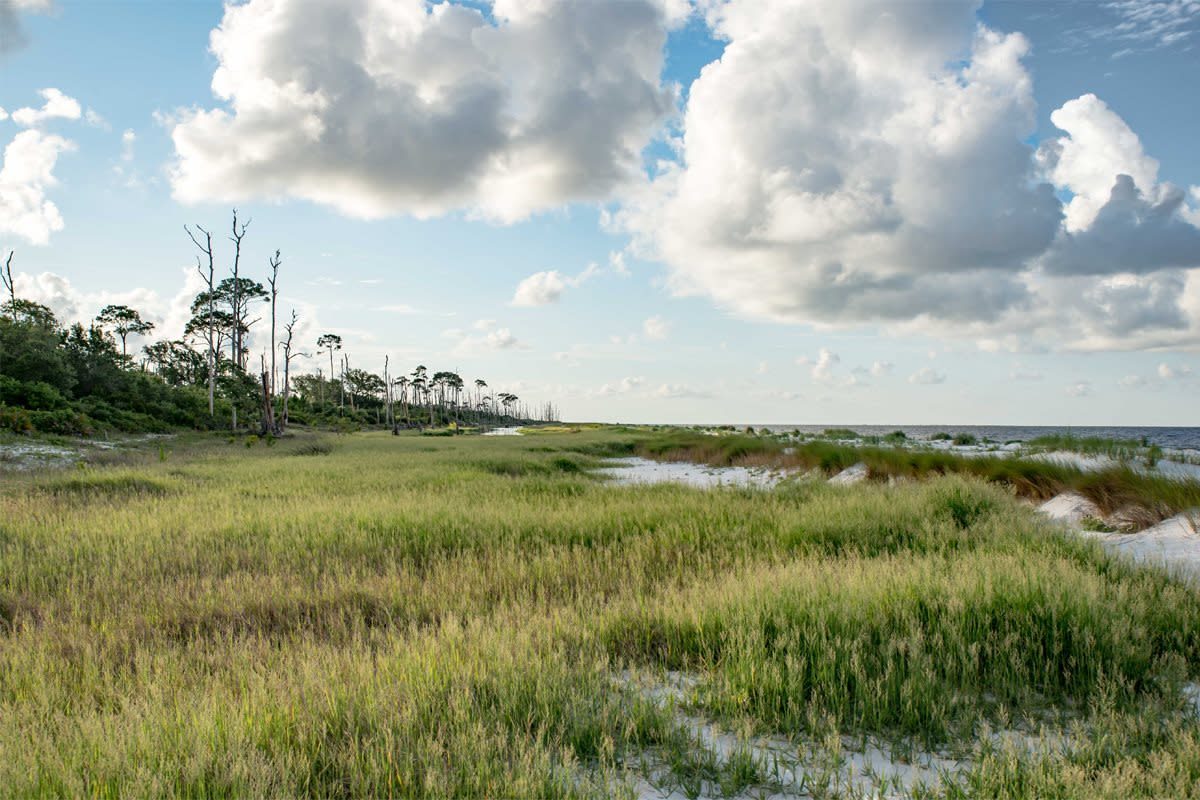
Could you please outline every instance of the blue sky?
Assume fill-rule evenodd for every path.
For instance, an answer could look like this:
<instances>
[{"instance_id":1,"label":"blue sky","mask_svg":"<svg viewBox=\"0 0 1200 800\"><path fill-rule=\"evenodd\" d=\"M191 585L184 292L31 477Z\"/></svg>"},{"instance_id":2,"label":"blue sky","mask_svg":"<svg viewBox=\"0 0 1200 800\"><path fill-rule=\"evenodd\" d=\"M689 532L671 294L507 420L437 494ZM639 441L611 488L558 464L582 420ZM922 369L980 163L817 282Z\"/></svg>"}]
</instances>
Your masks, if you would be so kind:
<instances>
[{"instance_id":1,"label":"blue sky","mask_svg":"<svg viewBox=\"0 0 1200 800\"><path fill-rule=\"evenodd\" d=\"M0 200L0 248L13 249L22 287L66 316L86 317L111 300L140 305L168 334L179 326L192 252L183 224L225 229L232 205L252 219L246 263L264 275L268 253L282 249L285 306L298 308L309 340L328 330L343 334L353 365L379 371L386 353L399 365L455 369L536 401L554 400L570 418L666 422L1128 424L1195 425L1200 361L1200 212L1200 164L1192 153L1200 115L1193 79L1200 64L1200 4L1181 1L802 4L753 0L588 2L501 3L451 23L416 0L398 4L414 12L367 47L336 26L294 42L322 6L378 23L376 2L243 3L228 17L221 2L90 2L11 0L24 44L8 32L0 69L0 148L28 131L70 142L56 149L35 218L52 202L62 223L41 228ZM19 109L42 109L49 87L78 102L78 115L12 118ZM1120 207L1112 190L1120 174L1132 174L1138 196ZM291 80L308 90L307 100L259 91ZM288 139L314 118L323 128L319 141ZM224 21L228 35L210 50L210 33ZM344 78L359 68L375 77L365 84ZM456 44L450 36L473 24L475 35ZM218 68L230 97L213 96ZM469 160L503 167L458 171ZM397 84L423 101L403 102ZM487 114L495 97L506 113Z\"/></svg>"}]
</instances>

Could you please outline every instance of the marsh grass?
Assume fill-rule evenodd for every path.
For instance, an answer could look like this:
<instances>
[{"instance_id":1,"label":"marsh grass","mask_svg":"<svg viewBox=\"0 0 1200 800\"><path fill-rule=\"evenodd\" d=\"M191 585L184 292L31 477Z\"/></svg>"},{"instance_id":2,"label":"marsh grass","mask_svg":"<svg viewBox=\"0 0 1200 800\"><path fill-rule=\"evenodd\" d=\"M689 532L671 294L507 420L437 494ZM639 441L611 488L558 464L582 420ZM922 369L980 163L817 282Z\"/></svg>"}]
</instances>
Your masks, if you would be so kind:
<instances>
[{"instance_id":1,"label":"marsh grass","mask_svg":"<svg viewBox=\"0 0 1200 800\"><path fill-rule=\"evenodd\" d=\"M6 482L0 492L0 784L13 796L607 797L623 793L648 759L685 793L710 785L731 793L770 783L763 766L741 758L716 760L682 730L673 714L613 685L613 675L629 667L686 669L699 676L698 709L731 725L802 738L837 731L967 746L977 726L1021 716L1091 726L1120 743L1112 753L1090 745L1054 763L1001 755L977 763L970 778L983 794L998 786L1014 797L1113 786L1142 792L1181 785L1195 763L1196 721L1179 710L1177 686L1200 675L1200 607L1193 589L1108 557L1095 545L1047 529L999 485L968 476L846 489L793 481L773 491L611 486L588 473L601 456L633 452L632 433L594 430L524 437L348 435L313 459L304 438L252 449L216 438L173 446L170 459ZM715 454L726 461L772 456L772 449L734 442ZM842 451L824 442L813 453L834 462Z\"/></svg>"},{"instance_id":2,"label":"marsh grass","mask_svg":"<svg viewBox=\"0 0 1200 800\"><path fill-rule=\"evenodd\" d=\"M866 463L870 476L878 480L921 478L952 474L970 476L1010 488L1018 496L1040 502L1070 489L1090 498L1106 515L1120 512L1130 518L1130 524L1150 525L1174 514L1200 507L1200 483L1148 474L1122 463L1087 472L1073 465L1019 457L971 457L943 451L872 446L856 446L824 441L810 441L789 445L771 438L736 435L708 436L686 431L628 441L634 453L661 460L690 461L718 466L738 465L800 470L817 469L831 475L856 463Z\"/></svg>"}]
</instances>

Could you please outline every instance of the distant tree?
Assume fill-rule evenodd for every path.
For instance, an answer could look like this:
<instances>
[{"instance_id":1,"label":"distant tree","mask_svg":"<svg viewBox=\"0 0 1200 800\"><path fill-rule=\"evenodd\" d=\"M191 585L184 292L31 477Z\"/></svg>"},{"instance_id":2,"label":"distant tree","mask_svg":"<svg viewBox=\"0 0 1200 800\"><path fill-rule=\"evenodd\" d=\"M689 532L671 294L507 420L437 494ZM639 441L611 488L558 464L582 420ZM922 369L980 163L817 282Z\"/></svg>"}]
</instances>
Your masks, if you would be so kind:
<instances>
[{"instance_id":1,"label":"distant tree","mask_svg":"<svg viewBox=\"0 0 1200 800\"><path fill-rule=\"evenodd\" d=\"M318 352L324 351L328 353L330 361L330 380L333 381L334 371L334 352L342 350L342 338L338 335L331 333L327 333L320 336L317 341Z\"/></svg>"},{"instance_id":2,"label":"distant tree","mask_svg":"<svg viewBox=\"0 0 1200 800\"><path fill-rule=\"evenodd\" d=\"M206 380L206 360L204 355L195 351L183 340L162 341L147 345L143 349L147 361L155 373L168 384L174 386L183 386L198 385Z\"/></svg>"},{"instance_id":3,"label":"distant tree","mask_svg":"<svg viewBox=\"0 0 1200 800\"><path fill-rule=\"evenodd\" d=\"M127 358L127 337L132 334L143 335L154 329L154 324L143 320L137 310L125 305L106 305L95 319L101 328L110 329L120 338L122 358Z\"/></svg>"}]
</instances>

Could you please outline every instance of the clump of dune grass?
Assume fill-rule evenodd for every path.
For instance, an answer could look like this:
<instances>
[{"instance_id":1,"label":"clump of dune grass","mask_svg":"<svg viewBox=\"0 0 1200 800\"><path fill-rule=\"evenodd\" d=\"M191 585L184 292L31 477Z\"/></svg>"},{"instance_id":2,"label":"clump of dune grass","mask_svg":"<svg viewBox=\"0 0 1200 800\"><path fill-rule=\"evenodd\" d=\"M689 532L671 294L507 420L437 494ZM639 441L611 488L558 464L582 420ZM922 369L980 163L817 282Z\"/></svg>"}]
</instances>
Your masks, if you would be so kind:
<instances>
[{"instance_id":1,"label":"clump of dune grass","mask_svg":"<svg viewBox=\"0 0 1200 800\"><path fill-rule=\"evenodd\" d=\"M1055 451L1067 451L1090 455L1097 455L1109 457L1119 461L1127 461L1136 457L1147 449L1139 440L1078 436L1069 432L1064 434L1048 434L1036 437L1026 442L1025 447L1032 450Z\"/></svg>"}]
</instances>

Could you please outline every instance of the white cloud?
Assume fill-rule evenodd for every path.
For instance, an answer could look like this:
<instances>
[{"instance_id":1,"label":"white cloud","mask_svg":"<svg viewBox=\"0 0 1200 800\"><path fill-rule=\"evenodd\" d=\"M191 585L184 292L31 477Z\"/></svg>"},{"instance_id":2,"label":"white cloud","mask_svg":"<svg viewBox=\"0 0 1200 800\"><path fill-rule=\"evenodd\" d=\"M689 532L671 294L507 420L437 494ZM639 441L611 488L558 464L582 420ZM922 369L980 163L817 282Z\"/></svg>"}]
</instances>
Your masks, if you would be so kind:
<instances>
[{"instance_id":1,"label":"white cloud","mask_svg":"<svg viewBox=\"0 0 1200 800\"><path fill-rule=\"evenodd\" d=\"M666 338L669 333L670 327L670 323L665 320L660 316L653 316L643 321L643 332L647 339L656 340L661 340Z\"/></svg>"},{"instance_id":2,"label":"white cloud","mask_svg":"<svg viewBox=\"0 0 1200 800\"><path fill-rule=\"evenodd\" d=\"M1090 395L1092 391L1092 385L1090 381L1079 381L1066 387L1065 392L1069 397L1084 397Z\"/></svg>"},{"instance_id":3,"label":"white cloud","mask_svg":"<svg viewBox=\"0 0 1200 800\"><path fill-rule=\"evenodd\" d=\"M406 213L426 218L460 208L505 223L577 200L601 199L639 173L642 149L674 108L674 89L660 83L665 35L687 4L657 0L628 0L623 3L495 0L489 14L461 3L432 3L427 0L252 0L227 4L221 25L211 35L211 49L218 62L211 86L222 107L179 111L172 120L176 158L171 177L176 196L184 202L293 197L333 206L345 214L367 218Z\"/></svg>"},{"instance_id":4,"label":"white cloud","mask_svg":"<svg viewBox=\"0 0 1200 800\"><path fill-rule=\"evenodd\" d=\"M1118 175L1129 175L1140 192L1151 195L1156 189L1159 163L1145 154L1139 138L1120 117L1095 95L1089 93L1066 103L1051 114L1051 120L1066 136L1044 142L1037 153L1050 179L1056 186L1070 190L1072 197L1065 207L1065 228L1071 232L1087 229L1107 202Z\"/></svg>"},{"instance_id":5,"label":"white cloud","mask_svg":"<svg viewBox=\"0 0 1200 800\"><path fill-rule=\"evenodd\" d=\"M667 399L700 399L712 397L709 393L686 386L675 384L661 384L653 393L654 398Z\"/></svg>"},{"instance_id":6,"label":"white cloud","mask_svg":"<svg viewBox=\"0 0 1200 800\"><path fill-rule=\"evenodd\" d=\"M0 236L9 235L19 237L34 245L45 245L49 240L50 234L64 228L63 219L55 203L47 198L47 191L57 185L54 171L60 154L74 150L74 144L65 138L35 130L26 130L18 133L5 147L3 165L0 169Z\"/></svg>"},{"instance_id":7,"label":"white cloud","mask_svg":"<svg viewBox=\"0 0 1200 800\"><path fill-rule=\"evenodd\" d=\"M611 396L631 393L641 388L645 383L645 378L640 376L624 377L615 383L605 383L594 393L598 396Z\"/></svg>"},{"instance_id":8,"label":"white cloud","mask_svg":"<svg viewBox=\"0 0 1200 800\"><path fill-rule=\"evenodd\" d=\"M556 270L538 272L522 280L515 290L511 305L519 307L533 307L549 305L557 302L568 288L577 288L593 277L601 273L601 269L597 264L592 263L576 276L566 276Z\"/></svg>"},{"instance_id":9,"label":"white cloud","mask_svg":"<svg viewBox=\"0 0 1200 800\"><path fill-rule=\"evenodd\" d=\"M711 0L703 6L716 33L728 42L722 59L707 66L690 89L676 159L664 162L613 217L615 227L632 235L638 254L665 262L675 293L708 295L719 305L749 317L844 326L884 323L891 333L970 339L1008 350L1034 349L1056 341L1065 349L1200 347L1200 304L1191 293L1200 282L1200 232L1188 221L1200 220L1200 188L1189 205L1180 189L1158 182L1158 166L1118 115L1090 94L1065 104L1053 114L1064 134L1036 149L1029 143L1037 122L1031 76L1023 64L1029 43L1019 34L1000 34L978 24L976 0L913 0L900 15L876 0L825 3L814 0ZM1132 303L1119 322L1104 311L1121 293ZM1055 190L1071 200L1066 211Z\"/></svg>"},{"instance_id":10,"label":"white cloud","mask_svg":"<svg viewBox=\"0 0 1200 800\"><path fill-rule=\"evenodd\" d=\"M1190 367L1183 365L1178 365L1172 366L1164 362L1159 364L1157 368L1157 374L1164 380L1176 380L1188 378L1192 376L1192 371Z\"/></svg>"},{"instance_id":11,"label":"white cloud","mask_svg":"<svg viewBox=\"0 0 1200 800\"><path fill-rule=\"evenodd\" d=\"M41 108L23 107L11 112L11 120L22 127L36 127L52 119L79 120L82 115L82 110L78 101L66 95L56 88L46 88L39 91L45 102Z\"/></svg>"},{"instance_id":12,"label":"white cloud","mask_svg":"<svg viewBox=\"0 0 1200 800\"><path fill-rule=\"evenodd\" d=\"M894 365L890 362L877 360L872 365L870 371L871 375L878 378L889 374L894 370Z\"/></svg>"},{"instance_id":13,"label":"white cloud","mask_svg":"<svg viewBox=\"0 0 1200 800\"><path fill-rule=\"evenodd\" d=\"M1139 388L1145 386L1147 382L1143 377L1135 374L1131 374L1123 377L1118 381L1118 385L1123 388Z\"/></svg>"},{"instance_id":14,"label":"white cloud","mask_svg":"<svg viewBox=\"0 0 1200 800\"><path fill-rule=\"evenodd\" d=\"M729 43L721 60L708 66L690 89L679 163L664 165L658 177L617 218L645 251L670 265L672 288L681 293L703 293L744 314L788 321L854 321L932 316L953 319L992 317L1025 297L1007 271L1046 248L1058 227L1061 213L1051 187L1033 182L1032 150L1024 141L1035 126L1031 81L1021 62L1029 45L1019 34L1001 35L976 27L974 2L909 2L903 14L881 13L881 4L863 1L835 3L734 0L716 4L709 17ZM972 55L957 71L944 68L966 49Z\"/></svg>"},{"instance_id":15,"label":"white cloud","mask_svg":"<svg viewBox=\"0 0 1200 800\"><path fill-rule=\"evenodd\" d=\"M830 380L833 376L834 370L841 360L839 355L826 348L821 348L816 361L811 370L811 374L814 379L825 381Z\"/></svg>"},{"instance_id":16,"label":"white cloud","mask_svg":"<svg viewBox=\"0 0 1200 800\"><path fill-rule=\"evenodd\" d=\"M567 283L560 272L555 270L536 273L522 280L517 287L511 302L512 306L526 307L543 306L557 302L567 287Z\"/></svg>"},{"instance_id":17,"label":"white cloud","mask_svg":"<svg viewBox=\"0 0 1200 800\"><path fill-rule=\"evenodd\" d=\"M916 372L909 376L908 381L913 384L926 385L934 385L944 383L946 379L944 375L936 371L930 367L923 367Z\"/></svg>"},{"instance_id":18,"label":"white cloud","mask_svg":"<svg viewBox=\"0 0 1200 800\"><path fill-rule=\"evenodd\" d=\"M144 319L156 325L150 339L180 338L191 314L190 303L203 286L193 267L183 267L181 271L180 289L167 299L154 290L142 287L117 292L111 291L87 292L77 289L68 278L51 272L36 274L17 273L15 277L17 296L48 306L63 323L90 324L103 307L110 304L122 304L137 309ZM130 341L143 341L138 337Z\"/></svg>"},{"instance_id":19,"label":"white cloud","mask_svg":"<svg viewBox=\"0 0 1200 800\"><path fill-rule=\"evenodd\" d=\"M1189 49L1200 36L1200 4L1192 0L1112 0L1103 7L1117 17L1117 23L1096 32L1105 38L1128 43L1122 51L1131 53L1140 50L1174 47Z\"/></svg>"},{"instance_id":20,"label":"white cloud","mask_svg":"<svg viewBox=\"0 0 1200 800\"><path fill-rule=\"evenodd\" d=\"M500 327L495 320L483 319L475 322L472 327L477 333L473 334L457 329L451 329L443 332L443 336L456 341L452 351L456 355L473 355L501 350L522 349L526 347L507 327Z\"/></svg>"}]
</instances>

